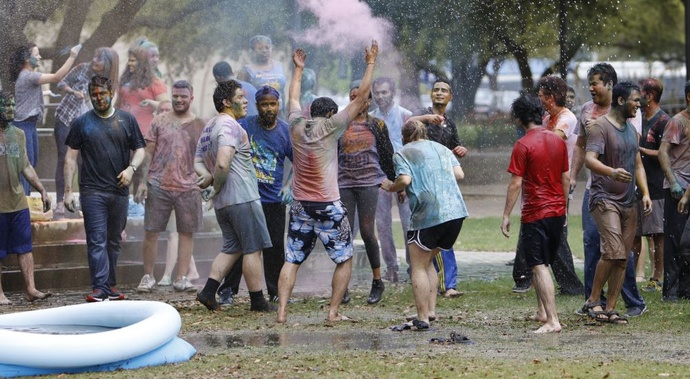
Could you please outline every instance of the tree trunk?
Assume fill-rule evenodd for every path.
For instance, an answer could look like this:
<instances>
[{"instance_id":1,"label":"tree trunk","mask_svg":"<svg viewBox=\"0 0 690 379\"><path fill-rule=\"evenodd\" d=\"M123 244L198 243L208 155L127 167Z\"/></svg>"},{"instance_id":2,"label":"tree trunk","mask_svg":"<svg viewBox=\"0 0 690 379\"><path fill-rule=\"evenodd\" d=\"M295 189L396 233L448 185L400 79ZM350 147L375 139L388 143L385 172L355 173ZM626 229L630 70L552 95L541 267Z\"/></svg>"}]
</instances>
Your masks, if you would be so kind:
<instances>
[{"instance_id":1,"label":"tree trunk","mask_svg":"<svg viewBox=\"0 0 690 379\"><path fill-rule=\"evenodd\" d=\"M22 45L28 43L24 30L27 24L31 20L46 21L55 11L62 4L62 0L2 0L0 3L0 25L4 25L0 30L0 58L0 81L4 90L14 94L14 83L10 77L11 58L15 51Z\"/></svg>"}]
</instances>

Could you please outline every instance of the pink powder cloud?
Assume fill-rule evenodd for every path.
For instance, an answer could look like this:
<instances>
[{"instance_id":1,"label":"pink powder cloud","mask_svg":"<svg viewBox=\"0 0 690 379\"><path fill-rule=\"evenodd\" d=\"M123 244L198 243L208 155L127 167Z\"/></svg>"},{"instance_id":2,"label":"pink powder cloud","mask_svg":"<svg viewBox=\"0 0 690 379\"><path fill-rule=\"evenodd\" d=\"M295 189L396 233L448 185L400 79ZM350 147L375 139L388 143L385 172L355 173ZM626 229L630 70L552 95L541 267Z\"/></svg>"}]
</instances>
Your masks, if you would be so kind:
<instances>
[{"instance_id":1,"label":"pink powder cloud","mask_svg":"<svg viewBox=\"0 0 690 379\"><path fill-rule=\"evenodd\" d=\"M368 5L358 0L299 0L300 9L306 10L314 14L318 20L318 24L294 36L296 41L307 43L317 46L328 46L331 50L349 55L356 52L360 52L371 43L372 39L376 39L382 49L393 46L390 40L391 23L386 19L374 17Z\"/></svg>"}]
</instances>

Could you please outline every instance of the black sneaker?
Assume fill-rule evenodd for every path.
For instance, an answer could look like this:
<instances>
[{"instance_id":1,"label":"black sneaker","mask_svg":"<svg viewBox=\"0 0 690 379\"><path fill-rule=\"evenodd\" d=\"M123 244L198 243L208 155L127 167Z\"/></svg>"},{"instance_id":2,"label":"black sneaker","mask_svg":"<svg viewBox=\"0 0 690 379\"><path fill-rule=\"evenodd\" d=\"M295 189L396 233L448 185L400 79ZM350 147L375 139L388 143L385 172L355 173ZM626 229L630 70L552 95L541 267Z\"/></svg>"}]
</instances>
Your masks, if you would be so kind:
<instances>
[{"instance_id":1,"label":"black sneaker","mask_svg":"<svg viewBox=\"0 0 690 379\"><path fill-rule=\"evenodd\" d=\"M521 285L517 284L515 285L512 290L513 293L525 293L529 291L531 287L531 283L529 283L525 285L519 284Z\"/></svg>"},{"instance_id":2,"label":"black sneaker","mask_svg":"<svg viewBox=\"0 0 690 379\"><path fill-rule=\"evenodd\" d=\"M86 301L89 302L100 302L109 301L109 297L107 293L106 294L104 290L96 289L90 294L86 297Z\"/></svg>"},{"instance_id":3,"label":"black sneaker","mask_svg":"<svg viewBox=\"0 0 690 379\"><path fill-rule=\"evenodd\" d=\"M219 292L219 304L222 305L232 305L234 301L234 294L231 288L228 287Z\"/></svg>"},{"instance_id":4,"label":"black sneaker","mask_svg":"<svg viewBox=\"0 0 690 379\"><path fill-rule=\"evenodd\" d=\"M382 297L385 287L383 281L380 279L376 280L375 278L372 282L372 286L367 302L369 304L375 304L381 301Z\"/></svg>"},{"instance_id":5,"label":"black sneaker","mask_svg":"<svg viewBox=\"0 0 690 379\"><path fill-rule=\"evenodd\" d=\"M257 312L269 312L276 311L277 307L273 304L269 304L265 299L261 299L255 303L252 303L250 307L250 311Z\"/></svg>"},{"instance_id":6,"label":"black sneaker","mask_svg":"<svg viewBox=\"0 0 690 379\"><path fill-rule=\"evenodd\" d=\"M109 300L113 301L124 300L126 299L126 296L118 291L117 288L113 287L110 288L110 293L108 294Z\"/></svg>"},{"instance_id":7,"label":"black sneaker","mask_svg":"<svg viewBox=\"0 0 690 379\"><path fill-rule=\"evenodd\" d=\"M213 311L218 309L220 307L218 303L215 298L215 293L212 297L208 298L204 295L203 291L199 291L201 292L197 292L197 295L196 299L201 303L209 310Z\"/></svg>"},{"instance_id":8,"label":"black sneaker","mask_svg":"<svg viewBox=\"0 0 690 379\"><path fill-rule=\"evenodd\" d=\"M350 302L351 298L349 293L349 289L346 289L346 290L341 303L344 304L348 304Z\"/></svg>"}]
</instances>

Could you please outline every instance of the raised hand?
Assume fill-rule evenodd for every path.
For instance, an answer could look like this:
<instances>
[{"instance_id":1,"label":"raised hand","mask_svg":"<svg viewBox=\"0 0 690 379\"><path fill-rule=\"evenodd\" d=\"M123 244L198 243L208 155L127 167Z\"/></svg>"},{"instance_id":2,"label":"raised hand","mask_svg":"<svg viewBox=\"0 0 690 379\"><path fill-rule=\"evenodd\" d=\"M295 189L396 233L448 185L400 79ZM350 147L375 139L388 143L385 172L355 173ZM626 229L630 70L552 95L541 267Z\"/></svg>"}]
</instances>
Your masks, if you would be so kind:
<instances>
[{"instance_id":1,"label":"raised hand","mask_svg":"<svg viewBox=\"0 0 690 379\"><path fill-rule=\"evenodd\" d=\"M379 49L378 44L376 40L372 40L372 43L370 48L366 48L365 51L365 59L367 64L374 64L376 61Z\"/></svg>"},{"instance_id":2,"label":"raised hand","mask_svg":"<svg viewBox=\"0 0 690 379\"><path fill-rule=\"evenodd\" d=\"M295 67L304 68L305 66L305 61L307 56L306 52L303 49L299 48L294 51L292 58L295 66Z\"/></svg>"}]
</instances>

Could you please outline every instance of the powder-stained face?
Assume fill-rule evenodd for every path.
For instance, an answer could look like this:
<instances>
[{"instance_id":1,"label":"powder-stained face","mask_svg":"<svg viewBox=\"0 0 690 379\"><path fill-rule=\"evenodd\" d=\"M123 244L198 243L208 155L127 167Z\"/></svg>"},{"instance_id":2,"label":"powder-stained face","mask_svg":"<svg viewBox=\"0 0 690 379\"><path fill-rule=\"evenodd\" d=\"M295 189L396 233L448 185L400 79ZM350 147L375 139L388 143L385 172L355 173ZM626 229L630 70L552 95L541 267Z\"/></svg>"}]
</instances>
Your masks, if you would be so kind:
<instances>
[{"instance_id":1,"label":"powder-stained face","mask_svg":"<svg viewBox=\"0 0 690 379\"><path fill-rule=\"evenodd\" d=\"M130 73L134 73L138 64L138 60L137 59L133 54L129 54L129 56L127 64L128 69Z\"/></svg>"},{"instance_id":2,"label":"powder-stained face","mask_svg":"<svg viewBox=\"0 0 690 379\"><path fill-rule=\"evenodd\" d=\"M183 114L187 113L190 107L193 97L192 92L187 88L172 88L172 108L176 114Z\"/></svg>"},{"instance_id":3,"label":"powder-stained face","mask_svg":"<svg viewBox=\"0 0 690 379\"><path fill-rule=\"evenodd\" d=\"M6 97L0 97L0 121L5 123L10 122L14 120L15 106L15 101L13 96L8 96Z\"/></svg>"},{"instance_id":4,"label":"powder-stained face","mask_svg":"<svg viewBox=\"0 0 690 379\"><path fill-rule=\"evenodd\" d=\"M29 58L29 65L33 68L37 68L39 65L41 58L38 47L34 46L31 51L31 54Z\"/></svg>"},{"instance_id":5,"label":"powder-stained face","mask_svg":"<svg viewBox=\"0 0 690 379\"><path fill-rule=\"evenodd\" d=\"M258 63L267 63L271 59L272 51L272 47L270 43L264 41L260 41L255 43L252 49L254 60Z\"/></svg>"},{"instance_id":6,"label":"powder-stained face","mask_svg":"<svg viewBox=\"0 0 690 379\"><path fill-rule=\"evenodd\" d=\"M389 110L393 103L394 92L391 90L389 82L382 82L374 86L373 91L373 95L374 101L379 108L383 110Z\"/></svg>"},{"instance_id":7,"label":"powder-stained face","mask_svg":"<svg viewBox=\"0 0 690 379\"><path fill-rule=\"evenodd\" d=\"M94 72L99 74L103 74L105 69L105 60L103 56L101 55L95 55L91 62L91 68Z\"/></svg>"},{"instance_id":8,"label":"powder-stained face","mask_svg":"<svg viewBox=\"0 0 690 379\"><path fill-rule=\"evenodd\" d=\"M640 96L641 98L640 92L636 90L632 90L630 94L626 100L621 97L620 96L617 100L623 108L623 116L626 118L632 118L636 116L637 112L641 105L640 102Z\"/></svg>"},{"instance_id":9,"label":"powder-stained face","mask_svg":"<svg viewBox=\"0 0 690 379\"><path fill-rule=\"evenodd\" d=\"M152 67L157 67L160 57L159 51L157 47L153 47L148 50L149 52L149 58L151 66Z\"/></svg>"},{"instance_id":10,"label":"powder-stained face","mask_svg":"<svg viewBox=\"0 0 690 379\"><path fill-rule=\"evenodd\" d=\"M565 106L570 110L572 110L573 109L575 105L575 101L576 97L575 92L571 91L567 91L566 97L566 101Z\"/></svg>"},{"instance_id":11,"label":"powder-stained face","mask_svg":"<svg viewBox=\"0 0 690 379\"><path fill-rule=\"evenodd\" d=\"M102 86L90 86L89 90L91 102L95 111L101 115L105 115L110 109L112 104L113 92Z\"/></svg>"},{"instance_id":12,"label":"powder-stained face","mask_svg":"<svg viewBox=\"0 0 690 379\"><path fill-rule=\"evenodd\" d=\"M245 117L247 113L246 110L248 102L242 89L243 88L237 88L234 96L230 100L230 104L225 106L229 106L231 112L235 119L239 119Z\"/></svg>"},{"instance_id":13,"label":"powder-stained face","mask_svg":"<svg viewBox=\"0 0 690 379\"><path fill-rule=\"evenodd\" d=\"M274 126L278 116L279 108L279 103L278 99L272 96L264 96L257 102L258 118L259 122L262 126L269 127Z\"/></svg>"}]
</instances>

